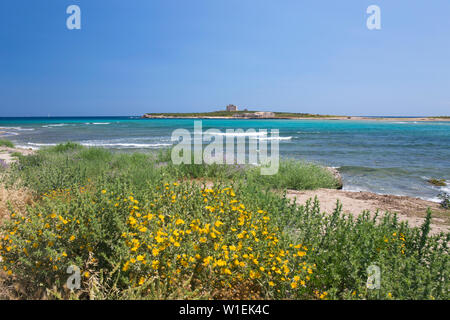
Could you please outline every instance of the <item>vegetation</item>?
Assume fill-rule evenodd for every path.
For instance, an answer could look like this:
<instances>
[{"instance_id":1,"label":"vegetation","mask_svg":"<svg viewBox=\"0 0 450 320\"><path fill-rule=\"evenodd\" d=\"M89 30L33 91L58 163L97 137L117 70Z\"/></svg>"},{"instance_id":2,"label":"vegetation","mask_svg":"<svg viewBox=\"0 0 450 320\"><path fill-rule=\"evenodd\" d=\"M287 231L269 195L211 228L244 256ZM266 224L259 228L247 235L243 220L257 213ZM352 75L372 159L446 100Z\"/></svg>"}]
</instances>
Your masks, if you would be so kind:
<instances>
[{"instance_id":1,"label":"vegetation","mask_svg":"<svg viewBox=\"0 0 450 320\"><path fill-rule=\"evenodd\" d=\"M173 166L169 161L169 150L156 154L123 154L95 148L85 148L75 144L66 144L39 151L34 155L19 158L19 162L13 165L3 182L9 186L20 184L35 194L35 202L24 211L11 206L9 218L4 220L0 228L0 266L4 273L7 287L22 288L11 294L22 298L159 299L200 298L261 299L448 299L448 248L449 234L430 235L431 211L421 228L412 228L389 213L370 215L367 211L356 218L343 213L339 202L332 213L321 212L317 199L308 201L303 207L297 205L272 189L331 187L335 182L330 172L316 165L292 161L282 162L278 176L262 177L252 167L200 166ZM73 291L67 290L67 268L72 265L80 268L81 288ZM377 265L382 271L381 289L371 290L367 288L368 268Z\"/></svg>"},{"instance_id":2,"label":"vegetation","mask_svg":"<svg viewBox=\"0 0 450 320\"><path fill-rule=\"evenodd\" d=\"M5 139L0 139L0 146L8 147L10 148L14 148L14 144L10 141Z\"/></svg>"},{"instance_id":3,"label":"vegetation","mask_svg":"<svg viewBox=\"0 0 450 320\"><path fill-rule=\"evenodd\" d=\"M445 192L441 192L438 196L439 199L441 199L441 206L446 209L450 209L450 194L449 194Z\"/></svg>"},{"instance_id":4,"label":"vegetation","mask_svg":"<svg viewBox=\"0 0 450 320\"><path fill-rule=\"evenodd\" d=\"M229 117L235 115L235 114L240 115L247 113L252 114L258 111L214 111L212 112L188 113L147 113L146 115L152 116L163 117L183 117L187 118L192 117L192 118L201 117ZM276 118L308 118L315 117L313 118L321 117L325 118L334 116L330 115L324 115L304 113L277 112L274 112Z\"/></svg>"}]
</instances>

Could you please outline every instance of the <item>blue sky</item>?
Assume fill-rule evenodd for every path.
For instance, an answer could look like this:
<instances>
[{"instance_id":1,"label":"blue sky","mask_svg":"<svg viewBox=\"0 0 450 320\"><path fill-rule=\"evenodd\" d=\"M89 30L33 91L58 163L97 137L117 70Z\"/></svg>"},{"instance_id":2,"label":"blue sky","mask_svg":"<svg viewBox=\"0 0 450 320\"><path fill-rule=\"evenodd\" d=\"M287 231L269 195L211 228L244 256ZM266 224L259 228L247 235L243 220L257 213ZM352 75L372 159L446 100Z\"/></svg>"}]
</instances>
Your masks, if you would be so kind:
<instances>
[{"instance_id":1,"label":"blue sky","mask_svg":"<svg viewBox=\"0 0 450 320\"><path fill-rule=\"evenodd\" d=\"M450 115L450 1L373 0L317 1L285 0L52 0L1 0L0 5L0 116L33 116L138 115L148 112L189 112L218 110L230 103L253 110L263 110L354 115ZM369 31L366 27L366 8L372 4L380 5L382 15L382 31ZM82 12L82 30L66 29L66 8L73 4L79 5Z\"/></svg>"}]
</instances>

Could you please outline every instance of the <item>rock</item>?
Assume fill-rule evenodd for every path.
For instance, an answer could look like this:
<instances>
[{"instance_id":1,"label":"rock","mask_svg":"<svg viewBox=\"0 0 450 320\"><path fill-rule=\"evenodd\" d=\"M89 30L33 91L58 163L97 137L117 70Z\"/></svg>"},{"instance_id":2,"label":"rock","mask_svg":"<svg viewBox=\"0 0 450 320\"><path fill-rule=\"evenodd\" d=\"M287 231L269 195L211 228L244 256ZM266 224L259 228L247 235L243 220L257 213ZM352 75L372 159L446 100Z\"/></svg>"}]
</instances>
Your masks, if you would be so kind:
<instances>
[{"instance_id":1,"label":"rock","mask_svg":"<svg viewBox=\"0 0 450 320\"><path fill-rule=\"evenodd\" d=\"M446 183L444 179L429 179L428 182L433 185L438 186L446 186Z\"/></svg>"},{"instance_id":2,"label":"rock","mask_svg":"<svg viewBox=\"0 0 450 320\"><path fill-rule=\"evenodd\" d=\"M332 173L332 174L337 181L338 182L337 189L339 190L343 189L343 184L342 177L337 169L333 167L326 167L327 170Z\"/></svg>"}]
</instances>

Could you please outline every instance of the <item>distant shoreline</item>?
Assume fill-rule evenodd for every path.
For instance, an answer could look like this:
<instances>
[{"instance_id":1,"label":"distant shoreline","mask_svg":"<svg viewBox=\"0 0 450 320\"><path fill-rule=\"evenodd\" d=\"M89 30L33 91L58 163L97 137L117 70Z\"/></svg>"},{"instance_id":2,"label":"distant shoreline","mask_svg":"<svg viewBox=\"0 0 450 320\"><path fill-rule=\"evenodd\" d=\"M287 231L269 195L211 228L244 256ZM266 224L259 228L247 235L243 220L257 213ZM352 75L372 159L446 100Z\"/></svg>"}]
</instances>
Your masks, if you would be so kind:
<instances>
[{"instance_id":1,"label":"distant shoreline","mask_svg":"<svg viewBox=\"0 0 450 320\"><path fill-rule=\"evenodd\" d=\"M286 116L264 117L221 116L193 115L188 115L166 114L166 115L146 113L140 118L145 119L210 119L255 120L336 120L359 121L363 120L366 121L377 121L396 122L400 121L409 122L416 122L418 121L423 122L427 121L432 122L450 122L450 117L381 117L353 116L323 116L319 115L315 116L314 115L308 116Z\"/></svg>"}]
</instances>

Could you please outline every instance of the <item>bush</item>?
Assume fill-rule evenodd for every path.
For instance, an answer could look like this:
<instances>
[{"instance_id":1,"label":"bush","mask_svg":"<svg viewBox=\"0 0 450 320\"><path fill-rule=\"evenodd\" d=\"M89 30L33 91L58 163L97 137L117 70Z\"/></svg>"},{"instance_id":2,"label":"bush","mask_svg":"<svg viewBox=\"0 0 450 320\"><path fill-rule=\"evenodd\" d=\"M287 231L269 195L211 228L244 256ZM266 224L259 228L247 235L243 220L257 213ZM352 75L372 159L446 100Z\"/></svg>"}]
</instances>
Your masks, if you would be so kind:
<instances>
[{"instance_id":1,"label":"bush","mask_svg":"<svg viewBox=\"0 0 450 320\"><path fill-rule=\"evenodd\" d=\"M13 182L19 181L35 192L37 200L25 216L13 211L0 228L0 245L1 267L28 291L23 297L39 297L38 293L43 287L52 298L142 299L219 298L338 299L448 299L448 250L449 234L430 235L431 211L421 228L411 228L405 223L399 223L395 215L364 212L356 218L343 213L339 203L332 213L321 212L318 201L309 201L301 207L272 189L301 189L332 186L334 179L328 171L318 166L305 163L281 162L279 176L260 176L257 168L225 166L186 166L158 165L168 155L123 154L95 148L70 146L40 150L34 155L21 157L8 174ZM66 270L71 265L79 266L82 276L82 290L71 293L62 289L68 276ZM381 268L381 289L367 290L368 268L371 264ZM204 189L190 182L179 182L194 177L211 179L215 186Z\"/></svg>"},{"instance_id":2,"label":"bush","mask_svg":"<svg viewBox=\"0 0 450 320\"><path fill-rule=\"evenodd\" d=\"M314 266L306 262L307 248L299 244L290 244L264 210L249 211L231 188L198 189L193 185L166 184L150 191L139 199L131 194L117 193L117 189L92 190L88 187L77 190L55 191L44 196L42 203L31 210L26 217L13 214L3 228L0 250L4 270L9 274L13 274L32 291L36 291L42 286L49 289L63 285L67 279L66 268L71 265L79 266L84 279L82 288L87 289L92 275L101 273L115 275L111 283L102 283L105 287L115 285L120 291L152 283L166 297L173 293L178 283L187 283L189 292L209 293L213 298L259 298L304 298L312 296L314 285Z\"/></svg>"},{"instance_id":3,"label":"bush","mask_svg":"<svg viewBox=\"0 0 450 320\"><path fill-rule=\"evenodd\" d=\"M315 164L301 161L287 160L281 160L278 173L274 175L260 175L260 168L255 168L247 172L247 176L250 181L264 187L270 186L279 189L310 190L321 188L338 188L338 182L331 173L327 169Z\"/></svg>"},{"instance_id":4,"label":"bush","mask_svg":"<svg viewBox=\"0 0 450 320\"><path fill-rule=\"evenodd\" d=\"M0 139L0 146L8 147L10 148L14 148L14 144L11 141L3 139Z\"/></svg>"},{"instance_id":5,"label":"bush","mask_svg":"<svg viewBox=\"0 0 450 320\"><path fill-rule=\"evenodd\" d=\"M450 209L450 196L449 194L445 192L441 192L438 196L441 200L441 206L446 209Z\"/></svg>"}]
</instances>

